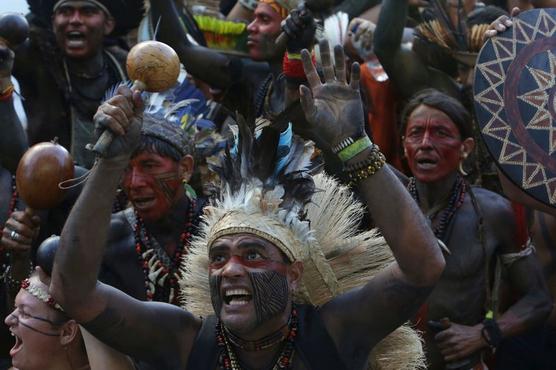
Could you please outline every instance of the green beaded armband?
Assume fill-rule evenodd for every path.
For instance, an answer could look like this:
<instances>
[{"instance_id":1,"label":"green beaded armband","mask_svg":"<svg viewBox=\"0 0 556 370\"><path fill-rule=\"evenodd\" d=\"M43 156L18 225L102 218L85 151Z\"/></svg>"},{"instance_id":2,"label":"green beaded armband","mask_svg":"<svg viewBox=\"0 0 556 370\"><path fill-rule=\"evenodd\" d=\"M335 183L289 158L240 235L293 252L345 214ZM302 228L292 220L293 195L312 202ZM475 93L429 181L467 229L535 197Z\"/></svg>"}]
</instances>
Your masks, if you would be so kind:
<instances>
[{"instance_id":1,"label":"green beaded armband","mask_svg":"<svg viewBox=\"0 0 556 370\"><path fill-rule=\"evenodd\" d=\"M371 141L368 136L364 136L359 139L352 144L341 150L338 154L339 157L342 162L346 162L353 158L365 150L372 147L373 145Z\"/></svg>"}]
</instances>

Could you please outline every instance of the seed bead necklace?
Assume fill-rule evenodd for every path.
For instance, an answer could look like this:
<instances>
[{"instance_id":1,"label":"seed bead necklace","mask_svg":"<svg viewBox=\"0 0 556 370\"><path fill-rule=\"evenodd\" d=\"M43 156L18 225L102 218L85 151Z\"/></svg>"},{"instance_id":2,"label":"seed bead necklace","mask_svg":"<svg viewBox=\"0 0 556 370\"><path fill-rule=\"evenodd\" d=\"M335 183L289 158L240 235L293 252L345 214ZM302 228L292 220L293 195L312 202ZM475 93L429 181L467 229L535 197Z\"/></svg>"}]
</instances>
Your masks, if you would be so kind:
<instances>
[{"instance_id":1,"label":"seed bead necklace","mask_svg":"<svg viewBox=\"0 0 556 370\"><path fill-rule=\"evenodd\" d=\"M133 226L135 241L135 248L141 268L142 267L145 277L145 287L147 300L152 301L158 301L171 303L177 305L179 304L179 287L178 282L181 276L179 269L184 256L188 253L188 249L195 223L195 219L196 202L190 199L187 213L186 222L183 230L180 235L180 239L173 257L168 256L163 248L159 244L150 234L146 228L142 219L135 211L135 222Z\"/></svg>"},{"instance_id":2,"label":"seed bead necklace","mask_svg":"<svg viewBox=\"0 0 556 370\"><path fill-rule=\"evenodd\" d=\"M438 223L432 228L436 237L444 242L447 242L446 237L446 233L449 225L458 209L460 208L464 201L467 189L467 185L463 177L458 174L455 182L451 190L450 196L448 201L446 207L431 216L431 221L438 215L439 219ZM409 181L407 188L410 193L419 206L419 196L417 190L415 177L411 177Z\"/></svg>"},{"instance_id":3,"label":"seed bead necklace","mask_svg":"<svg viewBox=\"0 0 556 370\"><path fill-rule=\"evenodd\" d=\"M289 323L289 331L285 339L282 351L272 368L272 370L284 370L291 369L295 349L294 344L298 329L297 309L293 305ZM233 349L227 334L227 330L224 329L222 323L218 320L216 327L216 337L217 345L222 349L218 362L221 370L242 370L240 363Z\"/></svg>"}]
</instances>

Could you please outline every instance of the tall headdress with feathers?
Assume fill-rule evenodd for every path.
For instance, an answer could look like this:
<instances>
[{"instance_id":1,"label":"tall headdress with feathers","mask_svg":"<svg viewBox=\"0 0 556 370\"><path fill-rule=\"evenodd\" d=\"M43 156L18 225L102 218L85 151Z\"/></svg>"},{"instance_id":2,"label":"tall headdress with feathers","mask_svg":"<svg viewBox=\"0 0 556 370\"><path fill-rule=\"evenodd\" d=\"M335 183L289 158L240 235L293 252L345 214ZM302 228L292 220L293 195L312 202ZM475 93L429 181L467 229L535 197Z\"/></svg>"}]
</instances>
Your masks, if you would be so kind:
<instances>
[{"instance_id":1,"label":"tall headdress with feathers","mask_svg":"<svg viewBox=\"0 0 556 370\"><path fill-rule=\"evenodd\" d=\"M209 291L208 266L208 250L212 242L220 236L241 233L250 233L270 241L292 261L303 261L304 267L301 288L295 293L294 302L323 305L337 295L363 284L394 260L384 240L375 230L359 232L358 227L364 212L363 206L355 200L350 190L324 174L312 176L307 171L313 146L292 134L291 127L281 133L271 126L266 126L254 135L244 120L238 119L235 145L224 154L216 170L222 179L221 194L205 211L197 236L191 242L189 256L182 266L182 277L183 306L195 315L204 316L213 314ZM423 368L423 353L420 338L414 330L407 326L402 326L387 337L374 348L369 358L369 368L391 370Z\"/></svg>"},{"instance_id":2,"label":"tall headdress with feathers","mask_svg":"<svg viewBox=\"0 0 556 370\"><path fill-rule=\"evenodd\" d=\"M470 27L466 24L466 19L463 13L463 6L462 1L458 1L457 12L457 24L453 24L440 0L431 0L431 9L433 18L418 25L415 29L416 36L425 41L438 45L459 62L472 67L475 63L478 53L485 41L484 34L490 24L476 24Z\"/></svg>"}]
</instances>

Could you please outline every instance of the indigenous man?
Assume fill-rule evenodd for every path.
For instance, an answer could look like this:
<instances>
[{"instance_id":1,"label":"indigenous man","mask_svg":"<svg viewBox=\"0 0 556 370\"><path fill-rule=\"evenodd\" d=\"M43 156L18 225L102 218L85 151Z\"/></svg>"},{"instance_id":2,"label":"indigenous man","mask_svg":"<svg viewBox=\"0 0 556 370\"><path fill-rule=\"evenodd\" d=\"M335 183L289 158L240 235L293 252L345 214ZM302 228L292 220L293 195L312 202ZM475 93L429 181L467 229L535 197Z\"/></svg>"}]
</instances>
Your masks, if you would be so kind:
<instances>
[{"instance_id":1,"label":"indigenous man","mask_svg":"<svg viewBox=\"0 0 556 370\"><path fill-rule=\"evenodd\" d=\"M197 78L216 88L224 90L226 94L224 105L233 111L238 111L246 116L273 118L284 110L290 103L298 100L297 91L300 81L305 79L298 55L302 48L310 48L314 42L315 26L311 13L307 10L295 9L298 2L294 0L264 0L259 2L256 7L253 21L247 26L249 55L252 61L269 63L254 63L246 59L232 58L207 48L191 44L180 22L174 1L170 0L161 0L150 3L153 19L160 19L160 39L173 47L178 54L187 71ZM285 20L284 29L288 36L287 51L292 58L284 57L285 50L274 43L282 29L281 22ZM253 113L253 100L255 104Z\"/></svg>"},{"instance_id":2,"label":"indigenous man","mask_svg":"<svg viewBox=\"0 0 556 370\"><path fill-rule=\"evenodd\" d=\"M187 254L190 239L198 222L198 214L204 203L202 199L196 199L195 193L187 183L190 179L193 172L192 144L184 132L179 126L157 115L145 114L139 145L133 153L122 179L121 185L132 207L112 215L108 248L100 274L100 280L117 288L138 299L159 301L178 304L178 270L183 257ZM97 123L113 126L108 120L129 115L132 107L120 96L115 102L102 104L95 117Z\"/></svg>"},{"instance_id":3,"label":"indigenous man","mask_svg":"<svg viewBox=\"0 0 556 370\"><path fill-rule=\"evenodd\" d=\"M210 285L210 295L220 330L215 338L215 318L201 319L175 306L136 301L118 291L96 281L110 213L111 199L104 195L113 193L139 139L141 115L141 102L138 95L124 89L109 104L125 104L132 108L121 123L126 133L115 140L107 157L101 158L91 175L64 228L52 275L51 293L69 313L100 339L120 351L156 363L158 369L210 368L227 369L279 367L299 369L318 368L366 369L369 351L385 336L410 317L427 296L442 271L444 262L436 241L415 204L390 170L383 166L384 158L363 132L363 114L359 92L359 67L353 66L351 86L346 84L344 58L341 48L336 49L336 78L327 45L321 47L326 83L322 85L306 50L302 53L304 65L312 91L307 88L301 90L303 106L317 141L334 149L346 163L347 177L358 188L392 250L396 261L363 286L329 299L342 291L341 285L327 271L332 266L322 259L325 252L311 253L312 247L319 248L308 223L301 216L313 180L300 172L307 162L304 143L296 147L274 179L263 176L257 180L249 175L254 173L249 161L264 159L249 151L249 133L243 130L238 149L239 163L229 159L225 168L233 173L231 185L223 193L223 198L208 211L201 238L202 250L195 250L209 268L202 284ZM312 306L292 308L293 291L314 293L320 287L332 288L327 302L317 309ZM321 277L311 289L302 289L304 258L309 258L306 270L317 271ZM365 251L371 244L368 233L357 241L350 238L343 250ZM289 181L275 187L277 177ZM269 180L263 192L261 179ZM303 281L306 288L314 280L308 279ZM257 171L266 172L268 168L260 165ZM201 361L207 355L212 364Z\"/></svg>"},{"instance_id":4,"label":"indigenous man","mask_svg":"<svg viewBox=\"0 0 556 370\"><path fill-rule=\"evenodd\" d=\"M481 362L481 352L489 347L496 348L502 338L517 334L545 320L551 309L551 305L542 274L530 244L523 251L517 237L515 220L510 203L499 195L478 187L470 187L458 172L458 167L473 148L474 142L471 130L471 118L460 102L436 90L428 89L412 98L403 113L404 149L413 177L409 180L408 189L430 221L435 235L447 246L446 269L438 284L422 309L420 315L421 322L429 325L425 338L428 351L429 369L483 369ZM490 276L498 256L506 270L511 284L520 295L520 299L501 315L497 316L496 298L491 291Z\"/></svg>"},{"instance_id":5,"label":"indigenous man","mask_svg":"<svg viewBox=\"0 0 556 370\"><path fill-rule=\"evenodd\" d=\"M38 12L33 14L29 41L14 50L16 54L13 73L20 83L28 120L28 135L30 144L52 140L55 136L63 146L71 150L74 160L80 165L89 168L93 165L94 156L85 149L85 145L94 140L94 129L92 118L107 89L118 82L126 79L124 69L126 52L118 47L104 47L103 42L107 35L114 34L117 27L119 32L124 31L128 21L132 26L134 17L139 21L141 9L130 2L99 0L51 0L42 2L40 7L30 7ZM41 18L49 18L51 14L52 31L47 28L51 24L37 25Z\"/></svg>"}]
</instances>

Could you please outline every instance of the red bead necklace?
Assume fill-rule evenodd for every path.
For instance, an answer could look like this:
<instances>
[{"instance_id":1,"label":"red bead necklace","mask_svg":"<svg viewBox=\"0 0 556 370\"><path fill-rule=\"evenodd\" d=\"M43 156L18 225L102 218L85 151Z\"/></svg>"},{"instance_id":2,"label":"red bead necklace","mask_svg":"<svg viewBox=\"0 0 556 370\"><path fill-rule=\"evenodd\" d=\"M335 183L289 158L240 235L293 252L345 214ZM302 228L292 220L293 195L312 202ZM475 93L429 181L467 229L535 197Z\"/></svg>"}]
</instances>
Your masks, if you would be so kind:
<instances>
[{"instance_id":1,"label":"red bead necklace","mask_svg":"<svg viewBox=\"0 0 556 370\"><path fill-rule=\"evenodd\" d=\"M293 306L289 322L289 332L286 338L284 346L276 362L272 368L274 370L284 370L291 369L295 349L294 344L298 329L298 324L297 311L294 304ZM242 370L240 363L236 356L221 322L218 320L216 327L216 337L217 345L222 348L218 363L222 370Z\"/></svg>"},{"instance_id":2,"label":"red bead necklace","mask_svg":"<svg viewBox=\"0 0 556 370\"><path fill-rule=\"evenodd\" d=\"M188 248L194 226L194 222L196 206L196 201L190 200L183 231L180 235L180 241L173 256L164 258L165 251L151 235L146 228L143 221L139 215L135 212L135 223L133 227L135 238L135 250L137 254L140 265L143 270L145 277L145 282L146 296L148 301L159 301L179 305L179 286L178 282L181 276L180 272L180 268L183 258L188 252Z\"/></svg>"}]
</instances>

